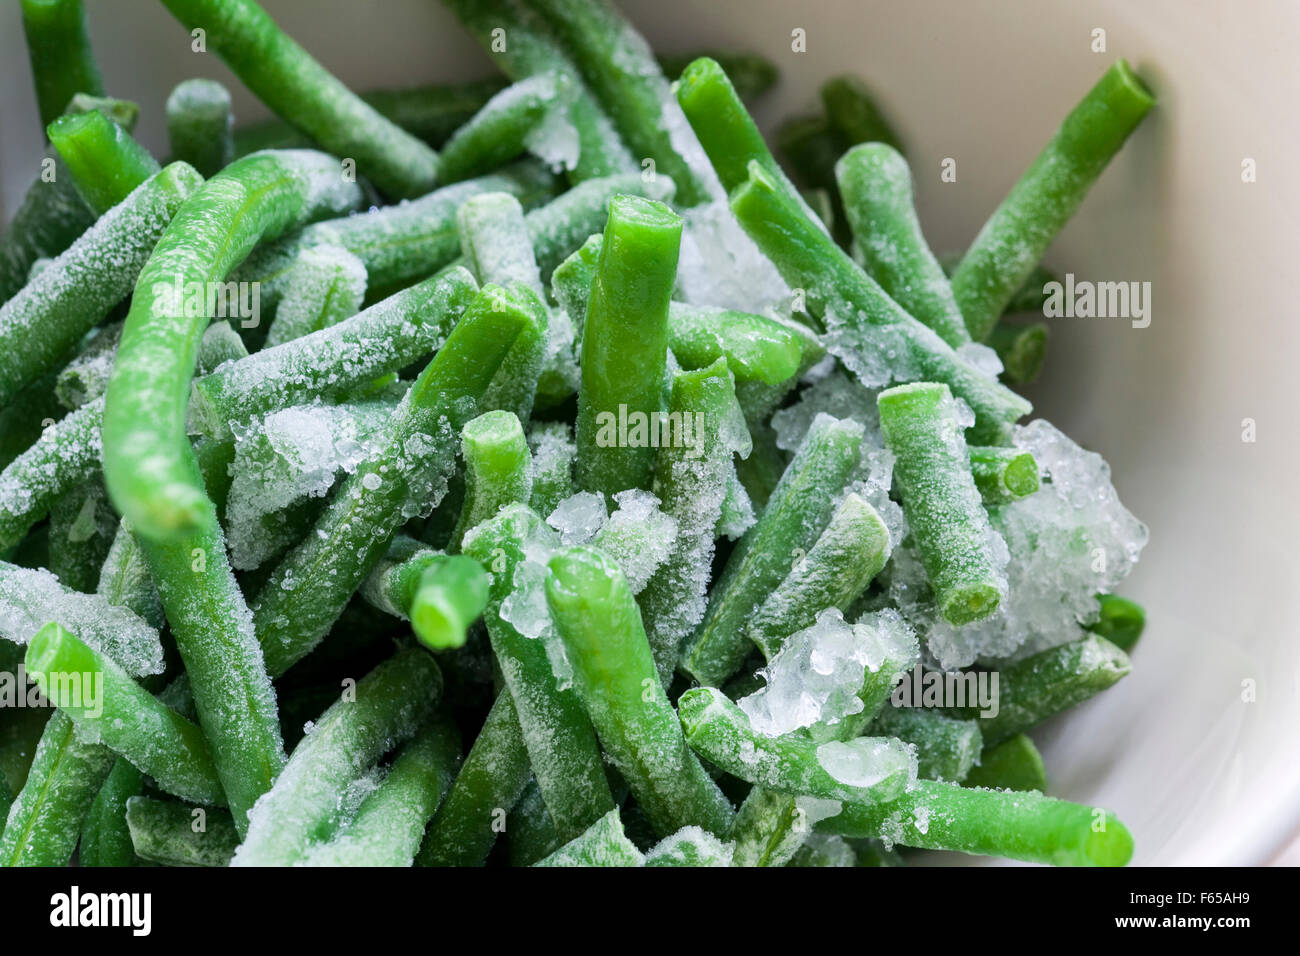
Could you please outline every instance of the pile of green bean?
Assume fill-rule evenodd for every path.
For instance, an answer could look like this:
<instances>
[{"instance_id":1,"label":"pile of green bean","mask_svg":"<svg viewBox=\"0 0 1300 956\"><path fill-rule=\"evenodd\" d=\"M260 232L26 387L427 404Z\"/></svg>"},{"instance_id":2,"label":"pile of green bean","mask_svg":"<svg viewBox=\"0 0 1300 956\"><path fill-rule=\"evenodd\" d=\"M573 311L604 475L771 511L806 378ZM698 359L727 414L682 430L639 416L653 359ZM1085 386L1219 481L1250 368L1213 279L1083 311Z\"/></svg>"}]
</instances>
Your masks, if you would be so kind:
<instances>
[{"instance_id":1,"label":"pile of green bean","mask_svg":"<svg viewBox=\"0 0 1300 956\"><path fill-rule=\"evenodd\" d=\"M1054 798L1029 731L1122 678L1145 619L1140 605L1106 592L1079 627L969 672L998 671L998 706L893 706L892 690L936 661L890 597L903 550L921 565L936 626L959 629L992 619L1010 599L992 514L1046 492L1051 477L1013 438L1030 405L1010 388L1038 375L1047 332L1002 318L1040 305L1044 251L1154 101L1122 60L1087 93L962 256L937 258L922 235L900 138L858 79L838 76L823 87L824 114L787 124L772 155L744 105L777 82L776 66L749 53L658 56L607 0L444 0L506 78L355 95L250 0L161 0L278 118L236 128L229 91L212 79L186 79L165 101L170 155L156 157L131 135L137 108L106 97L79 0L21 0L52 177L38 177L0 243L0 662L35 705L0 708L0 865L895 865L915 847L1063 865L1124 865L1133 839L1112 812ZM685 295L681 278L720 219L793 294L760 310ZM835 373L855 391L850 405L812 416L797 448L779 445L773 417ZM1001 356L1001 378L970 358L981 342ZM882 455L893 476L872 484Z\"/></svg>"}]
</instances>

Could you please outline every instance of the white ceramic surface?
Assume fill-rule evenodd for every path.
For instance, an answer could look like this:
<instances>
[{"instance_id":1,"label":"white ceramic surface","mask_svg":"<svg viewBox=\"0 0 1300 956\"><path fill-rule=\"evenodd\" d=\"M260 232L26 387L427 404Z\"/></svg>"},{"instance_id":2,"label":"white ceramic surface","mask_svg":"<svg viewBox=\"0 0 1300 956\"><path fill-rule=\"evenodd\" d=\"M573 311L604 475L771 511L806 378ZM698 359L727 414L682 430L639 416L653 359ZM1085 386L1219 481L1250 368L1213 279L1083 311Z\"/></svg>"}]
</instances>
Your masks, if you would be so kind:
<instances>
[{"instance_id":1,"label":"white ceramic surface","mask_svg":"<svg viewBox=\"0 0 1300 956\"><path fill-rule=\"evenodd\" d=\"M1293 492L1300 469L1294 399L1300 333L1290 284L1300 254L1296 50L1300 45L1300 8L1284 0L1223 3L1206 0L817 0L813 2L626 0L621 4L656 45L675 52L712 46L754 49L775 57L784 79L758 110L765 125L814 105L817 83L832 72L856 71L876 87L910 146L926 233L940 250L963 246L1072 105L1116 55L1129 57L1161 100L1046 257L1050 266L1095 280L1149 280L1154 284L1151 327L1137 331L1121 320L1057 320L1043 382L1030 393L1040 413L1111 460L1122 499L1151 526L1152 541L1125 591L1148 605L1150 626L1136 653L1133 674L1105 696L1040 733L1055 794L1113 807L1137 834L1137 863L1261 864L1277 856L1300 825L1299 511ZM486 74L490 64L434 0L266 0L271 13L330 68L356 89ZM171 85L189 75L208 75L230 83L240 119L266 115L214 57L191 54L186 33L155 3L144 0L87 0L95 45L110 91L141 103L140 137L157 150L163 146L162 104ZM0 194L10 213L35 172L41 145L15 1L0 2ZM958 160L957 183L941 183L938 165L945 156ZM1107 30L1107 53L1090 52L1092 29ZM807 30L807 53L790 52L793 28ZM1242 159L1256 160L1258 182L1241 182ZM1246 417L1257 422L1257 442L1241 441ZM1255 681L1256 701L1242 702L1243 681Z\"/></svg>"}]
</instances>

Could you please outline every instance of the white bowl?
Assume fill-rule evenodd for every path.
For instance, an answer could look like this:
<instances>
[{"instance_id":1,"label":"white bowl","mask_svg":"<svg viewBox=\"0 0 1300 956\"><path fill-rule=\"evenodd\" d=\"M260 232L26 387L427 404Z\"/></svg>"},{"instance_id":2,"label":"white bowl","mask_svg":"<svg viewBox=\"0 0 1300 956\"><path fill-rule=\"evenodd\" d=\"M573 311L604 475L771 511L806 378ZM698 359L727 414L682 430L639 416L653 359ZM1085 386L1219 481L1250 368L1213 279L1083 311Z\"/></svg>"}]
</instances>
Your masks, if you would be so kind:
<instances>
[{"instance_id":1,"label":"white bowl","mask_svg":"<svg viewBox=\"0 0 1300 956\"><path fill-rule=\"evenodd\" d=\"M1293 54L1300 42L1300 11L1282 0L1229 7L1210 0L1141 0L1083 3L1064 0L826 0L806 5L770 0L624 0L623 7L660 50L683 51L714 47L762 51L779 63L783 80L757 110L765 125L815 106L817 84L832 72L856 72L873 85L908 143L927 235L938 250L962 248L1078 98L1117 56L1129 57L1161 100L1046 257L1052 267L1094 280L1145 280L1153 284L1153 321L1141 330L1121 320L1057 319L1043 381L1030 392L1038 412L1110 460L1123 501L1151 527L1151 543L1124 591L1148 606L1149 627L1136 651L1133 674L1106 694L1039 733L1054 794L1115 809L1137 837L1137 864L1260 864L1277 857L1300 825L1300 646L1300 526L1293 488L1300 471L1294 393L1300 326L1286 281L1300 256L1294 106L1300 96ZM266 0L275 18L343 80L358 89L485 75L492 70L484 55L434 0ZM95 47L110 91L141 103L140 138L163 151L162 107L170 86L189 75L213 76L231 86L240 120L266 115L214 56L190 53L188 35L158 4L91 1L88 5ZM16 2L0 7L0 194L10 214L37 170L41 144ZM957 159L957 182L940 182L940 161ZM807 31L807 53L790 51L794 28ZM1106 30L1107 52L1091 52L1093 29ZM1257 164L1258 182L1242 183L1242 161ZM1242 441L1243 419L1254 419L1258 441Z\"/></svg>"}]
</instances>

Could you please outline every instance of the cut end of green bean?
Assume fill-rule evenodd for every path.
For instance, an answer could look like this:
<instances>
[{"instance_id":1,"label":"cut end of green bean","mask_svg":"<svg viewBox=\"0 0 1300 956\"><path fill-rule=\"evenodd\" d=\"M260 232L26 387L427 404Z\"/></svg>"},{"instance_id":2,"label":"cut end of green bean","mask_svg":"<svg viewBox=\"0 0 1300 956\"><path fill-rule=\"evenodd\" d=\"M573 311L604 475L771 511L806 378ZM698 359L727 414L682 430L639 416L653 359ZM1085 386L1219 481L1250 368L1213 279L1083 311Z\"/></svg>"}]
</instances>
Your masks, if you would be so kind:
<instances>
[{"instance_id":1,"label":"cut end of green bean","mask_svg":"<svg viewBox=\"0 0 1300 956\"><path fill-rule=\"evenodd\" d=\"M1115 817L1113 813L1103 810L1099 819L1095 821L1093 829L1083 843L1082 856L1087 865L1103 867L1122 867L1127 865L1131 859L1134 851L1134 840L1126 826Z\"/></svg>"},{"instance_id":2,"label":"cut end of green bean","mask_svg":"<svg viewBox=\"0 0 1300 956\"><path fill-rule=\"evenodd\" d=\"M1103 594L1098 597L1100 608L1100 616L1098 621L1089 626L1089 630L1105 638L1125 652L1131 651L1143 633L1146 617L1143 606L1129 599L1111 594Z\"/></svg>"},{"instance_id":3,"label":"cut end of green bean","mask_svg":"<svg viewBox=\"0 0 1300 956\"><path fill-rule=\"evenodd\" d=\"M413 598L410 616L413 630L421 643L433 650L443 650L460 647L465 644L470 626L481 616L489 598L489 577L478 562L462 555L444 557L434 562L422 575Z\"/></svg>"}]
</instances>

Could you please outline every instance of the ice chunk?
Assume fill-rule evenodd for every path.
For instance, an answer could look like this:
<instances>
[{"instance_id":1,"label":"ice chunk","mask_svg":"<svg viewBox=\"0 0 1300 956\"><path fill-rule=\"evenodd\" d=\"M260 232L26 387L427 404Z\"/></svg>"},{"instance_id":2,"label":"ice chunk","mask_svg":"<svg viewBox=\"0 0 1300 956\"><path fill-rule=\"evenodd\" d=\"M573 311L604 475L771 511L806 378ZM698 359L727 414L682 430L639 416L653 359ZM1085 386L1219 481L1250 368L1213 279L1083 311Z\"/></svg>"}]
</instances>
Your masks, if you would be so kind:
<instances>
[{"instance_id":1,"label":"ice chunk","mask_svg":"<svg viewBox=\"0 0 1300 956\"><path fill-rule=\"evenodd\" d=\"M792 293L770 261L738 225L725 200L720 200L699 205L685 211L677 278L678 291L686 302L697 305L722 307L760 314L779 314Z\"/></svg>"},{"instance_id":2,"label":"ice chunk","mask_svg":"<svg viewBox=\"0 0 1300 956\"><path fill-rule=\"evenodd\" d=\"M585 544L603 527L607 519L607 507L603 494L598 492L578 492L561 501L546 519L548 524L560 533L562 542L566 546Z\"/></svg>"},{"instance_id":3,"label":"ice chunk","mask_svg":"<svg viewBox=\"0 0 1300 956\"><path fill-rule=\"evenodd\" d=\"M897 771L900 744L895 739L884 737L862 737L844 742L829 741L820 745L816 752L818 763L836 781L851 786L869 788Z\"/></svg>"},{"instance_id":4,"label":"ice chunk","mask_svg":"<svg viewBox=\"0 0 1300 956\"><path fill-rule=\"evenodd\" d=\"M1003 365L996 351L988 346L974 342L968 342L956 349L957 356L977 371L991 379L996 380L1003 370Z\"/></svg>"},{"instance_id":5,"label":"ice chunk","mask_svg":"<svg viewBox=\"0 0 1300 956\"><path fill-rule=\"evenodd\" d=\"M866 616L854 625L847 624L838 608L829 608L821 612L813 625L788 637L782 648L759 673L767 681L763 688L737 702L747 714L755 731L772 737L812 726L831 727L864 709L859 695L867 675L915 658L915 638L897 613L889 610Z\"/></svg>"},{"instance_id":6,"label":"ice chunk","mask_svg":"<svg viewBox=\"0 0 1300 956\"><path fill-rule=\"evenodd\" d=\"M677 522L673 517L661 512L659 499L649 491L630 489L614 495L618 507L594 536L593 543L607 552L617 561L633 594L637 594L643 589L659 566L667 559L677 539Z\"/></svg>"}]
</instances>

